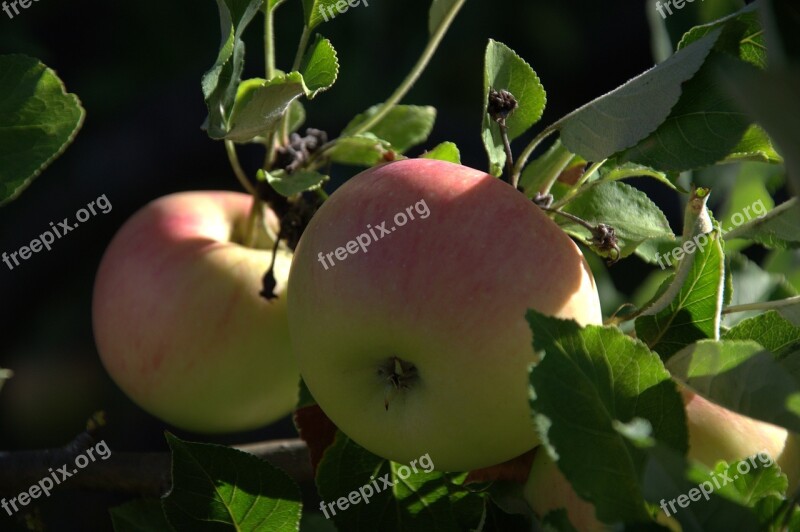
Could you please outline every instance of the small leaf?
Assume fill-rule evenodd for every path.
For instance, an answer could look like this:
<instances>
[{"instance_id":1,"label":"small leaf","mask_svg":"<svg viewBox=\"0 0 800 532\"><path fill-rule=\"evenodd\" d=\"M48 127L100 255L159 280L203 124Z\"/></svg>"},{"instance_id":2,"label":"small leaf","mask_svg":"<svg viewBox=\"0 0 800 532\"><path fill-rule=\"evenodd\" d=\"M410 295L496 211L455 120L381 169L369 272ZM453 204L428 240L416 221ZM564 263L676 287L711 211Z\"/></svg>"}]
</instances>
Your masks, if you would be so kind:
<instances>
[{"instance_id":1,"label":"small leaf","mask_svg":"<svg viewBox=\"0 0 800 532\"><path fill-rule=\"evenodd\" d=\"M318 35L315 41L307 51L300 68L306 86L311 91L308 95L308 99L313 99L317 94L330 88L335 82L338 76L339 66L337 55L330 41Z\"/></svg>"},{"instance_id":2,"label":"small leaf","mask_svg":"<svg viewBox=\"0 0 800 532\"><path fill-rule=\"evenodd\" d=\"M537 75L530 65L504 44L490 39L485 54L483 117L483 142L490 160L491 173L496 176L501 174L506 158L499 126L487 113L489 93L490 89L509 91L516 99L518 107L506 120L509 140L513 140L523 134L533 125L540 120L546 104L546 93Z\"/></svg>"},{"instance_id":3,"label":"small leaf","mask_svg":"<svg viewBox=\"0 0 800 532\"><path fill-rule=\"evenodd\" d=\"M561 132L561 140L569 150L591 161L600 161L635 145L653 133L664 121L681 96L683 83L693 78L700 69L720 34L720 30L715 30L651 69L609 93L600 97L561 119L557 124Z\"/></svg>"},{"instance_id":4,"label":"small leaf","mask_svg":"<svg viewBox=\"0 0 800 532\"><path fill-rule=\"evenodd\" d=\"M383 160L383 156L392 149L391 144L369 133L350 137L340 137L333 148L327 153L331 161L340 164L362 166L372 166Z\"/></svg>"},{"instance_id":5,"label":"small leaf","mask_svg":"<svg viewBox=\"0 0 800 532\"><path fill-rule=\"evenodd\" d=\"M165 514L173 527L178 530L190 530L199 532L219 530L221 525L229 525L237 530L296 531L299 523L302 503L299 488L288 475L270 464L250 454L226 446L185 442L168 433L166 437L172 452L172 488L163 500Z\"/></svg>"},{"instance_id":6,"label":"small leaf","mask_svg":"<svg viewBox=\"0 0 800 532\"><path fill-rule=\"evenodd\" d=\"M575 322L553 318L528 310L527 317L533 336L534 350L545 352L542 361L530 370L531 409L544 446L550 456L558 460L558 466L580 497L594 504L598 518L605 522L649 520L639 482L646 460L645 452L615 427L642 419L653 429L648 436L684 453L688 446L683 401L658 356L648 350L644 344L627 336L616 327L588 326L582 329ZM602 460L587 460L586 441L592 441L594 456L602 456Z\"/></svg>"},{"instance_id":7,"label":"small leaf","mask_svg":"<svg viewBox=\"0 0 800 532\"><path fill-rule=\"evenodd\" d=\"M259 180L263 172L265 178L275 191L284 196L289 197L310 190L317 188L330 179L328 176L319 173L315 171L305 170L300 170L290 174L280 171L269 173L259 170Z\"/></svg>"},{"instance_id":8,"label":"small leaf","mask_svg":"<svg viewBox=\"0 0 800 532\"><path fill-rule=\"evenodd\" d=\"M295 72L287 75L281 75L254 88L248 85L248 90L243 95L241 99L237 98L236 103L231 114L228 130L220 137L237 142L247 142L258 136L263 135L276 125L293 101L305 93L305 89L302 76Z\"/></svg>"},{"instance_id":9,"label":"small leaf","mask_svg":"<svg viewBox=\"0 0 800 532\"><path fill-rule=\"evenodd\" d=\"M716 338L718 334L723 296L724 276L724 258L717 232L711 232L676 248L675 260L692 260L692 266L689 273L679 291L668 306L654 315L639 316L635 321L636 336L662 356L665 360L684 347L698 340L708 338ZM654 299L666 291L673 281L675 276L671 276L662 285ZM669 263L670 257L660 257ZM685 255L685 250L691 250L691 253Z\"/></svg>"},{"instance_id":10,"label":"small leaf","mask_svg":"<svg viewBox=\"0 0 800 532\"><path fill-rule=\"evenodd\" d=\"M562 209L594 225L602 223L612 226L615 230L622 257L629 256L640 243L653 238L674 238L667 219L658 207L642 192L626 184L618 182L601 182L588 187ZM560 217L556 219L568 233L580 238L587 239L591 237L588 229Z\"/></svg>"},{"instance_id":11,"label":"small leaf","mask_svg":"<svg viewBox=\"0 0 800 532\"><path fill-rule=\"evenodd\" d=\"M460 152L456 144L449 142L443 142L421 156L424 158L440 160L450 162L457 164L461 164Z\"/></svg>"},{"instance_id":12,"label":"small leaf","mask_svg":"<svg viewBox=\"0 0 800 532\"><path fill-rule=\"evenodd\" d=\"M2 55L0 59L0 93L2 97L0 101L0 207L16 198L50 164L64 152L74 139L83 123L85 112L77 95L67 93L63 83L54 72L36 59L22 55Z\"/></svg>"},{"instance_id":13,"label":"small leaf","mask_svg":"<svg viewBox=\"0 0 800 532\"><path fill-rule=\"evenodd\" d=\"M393 108L382 120L367 132L389 143L397 153L403 153L410 148L427 140L433 128L436 117L436 109L430 106L397 105ZM377 113L381 109L381 104L372 107L365 112L358 115L347 125L341 135L343 137L350 135L362 124Z\"/></svg>"},{"instance_id":14,"label":"small leaf","mask_svg":"<svg viewBox=\"0 0 800 532\"><path fill-rule=\"evenodd\" d=\"M750 340L756 342L779 358L800 349L800 328L794 325L775 311L770 311L742 321L722 335L724 340Z\"/></svg>"},{"instance_id":15,"label":"small leaf","mask_svg":"<svg viewBox=\"0 0 800 532\"><path fill-rule=\"evenodd\" d=\"M166 532L175 530L167 520L160 500L152 500L138 499L110 509L111 519L115 532L148 532L159 531Z\"/></svg>"},{"instance_id":16,"label":"small leaf","mask_svg":"<svg viewBox=\"0 0 800 532\"><path fill-rule=\"evenodd\" d=\"M202 78L202 88L209 114L204 127L212 138L219 139L225 135L225 125L234 103L244 65L245 45L241 37L245 30L263 4L263 0L217 0L221 30L221 43L216 62Z\"/></svg>"},{"instance_id":17,"label":"small leaf","mask_svg":"<svg viewBox=\"0 0 800 532\"><path fill-rule=\"evenodd\" d=\"M667 367L674 378L696 393L718 405L748 417L784 427L794 432L800 432L800 374L793 374L792 368L797 366L796 359L785 359L786 365L756 342L728 340L719 341L703 340L689 346L674 355L667 363Z\"/></svg>"}]
</instances>

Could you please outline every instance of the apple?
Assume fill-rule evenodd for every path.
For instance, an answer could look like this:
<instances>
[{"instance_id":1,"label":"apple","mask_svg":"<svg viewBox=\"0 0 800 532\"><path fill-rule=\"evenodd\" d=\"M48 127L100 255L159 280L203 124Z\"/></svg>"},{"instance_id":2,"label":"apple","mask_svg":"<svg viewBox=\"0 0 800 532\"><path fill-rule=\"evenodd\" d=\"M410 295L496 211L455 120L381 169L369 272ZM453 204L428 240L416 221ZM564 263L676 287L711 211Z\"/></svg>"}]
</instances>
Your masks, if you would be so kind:
<instances>
[{"instance_id":1,"label":"apple","mask_svg":"<svg viewBox=\"0 0 800 532\"><path fill-rule=\"evenodd\" d=\"M323 411L346 435L374 454L405 464L429 453L437 470L461 471L480 468L509 460L535 447L538 441L531 418L528 395L528 367L535 362L531 332L525 318L527 308L586 324L602 322L599 301L592 273L577 246L540 209L511 186L483 172L447 162L425 159L407 159L372 168L349 180L326 201L309 224L296 250L289 280L289 323L293 349L306 384Z\"/></svg>"},{"instance_id":2,"label":"apple","mask_svg":"<svg viewBox=\"0 0 800 532\"><path fill-rule=\"evenodd\" d=\"M800 477L800 449L795 435L780 427L740 415L711 402L687 389L682 389L681 393L685 405L689 438L688 457L712 469L720 461L731 463L765 452L778 464L789 481L789 493L793 492ZM597 531L609 529L596 518L593 504L580 498L544 449L540 447L537 451L523 495L539 518L558 508L565 508L572 523L578 530ZM673 529L677 521L661 512L658 517L660 523ZM753 463L760 467L765 464L759 457Z\"/></svg>"},{"instance_id":3,"label":"apple","mask_svg":"<svg viewBox=\"0 0 800 532\"><path fill-rule=\"evenodd\" d=\"M93 327L100 358L113 380L137 404L155 416L180 428L197 432L230 432L257 428L287 415L295 405L300 374L290 348L285 295L291 254L279 249L275 267L278 298L269 302L260 296L263 275L270 264L272 241L265 237L256 248L245 247L236 241L250 210L251 196L229 192L185 192L162 197L145 206L123 225L104 254L96 277L93 299ZM278 218L268 209L265 213L266 224L275 227Z\"/></svg>"}]
</instances>

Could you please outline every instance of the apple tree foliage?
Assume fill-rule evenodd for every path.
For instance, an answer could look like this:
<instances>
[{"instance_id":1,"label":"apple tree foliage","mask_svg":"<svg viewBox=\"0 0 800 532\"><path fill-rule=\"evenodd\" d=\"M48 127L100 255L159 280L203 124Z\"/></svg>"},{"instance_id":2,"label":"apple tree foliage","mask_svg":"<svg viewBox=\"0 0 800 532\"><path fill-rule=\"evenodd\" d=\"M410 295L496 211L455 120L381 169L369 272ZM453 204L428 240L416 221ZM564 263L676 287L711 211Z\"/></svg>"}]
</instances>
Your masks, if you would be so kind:
<instances>
[{"instance_id":1,"label":"apple tree foliage","mask_svg":"<svg viewBox=\"0 0 800 532\"><path fill-rule=\"evenodd\" d=\"M659 500L676 498L714 475L732 472L737 464L719 463L713 471L686 459L688 441L685 414L678 385L732 411L800 433L800 271L795 250L800 246L800 206L794 196L775 206L774 191L783 187L796 196L800 185L800 7L788 0L759 0L677 35L671 21L653 24L658 65L532 134L548 103L544 85L531 64L500 41L489 40L484 57L482 136L491 175L507 179L538 204L546 198L548 214L591 253L613 260L634 256L653 266L670 257L664 272L656 270L635 306L608 307L624 301L609 283L602 261L589 257L601 286L607 325L585 327L529 311L527 318L541 362L529 371L531 417L547 452L580 497L594 504L599 519L620 529L667 530L657 520ZM332 503L378 478L387 478L386 490L325 520L316 507L305 508L300 488L287 474L262 459L224 446L185 442L167 433L172 456L172 489L159 501L135 501L111 510L115 530L571 530L568 514L559 509L537 521L520 497L521 488L501 477L477 483L465 473L416 472L402 479L398 465L369 453L338 430L323 441L309 436L308 418L297 416L298 428L318 455L315 480L319 498ZM221 32L219 51L200 85L209 111L203 127L211 138L224 142L235 169L239 144L261 144L269 157L256 179L287 198L311 191L324 198L325 169L331 164L367 167L396 158L427 141L437 118L435 107L399 104L425 68L465 0L433 0L428 15L429 40L412 70L389 97L353 118L337 138L324 142L292 169L271 167L276 145L285 145L307 118L302 102L318 97L336 82L340 67L333 43L318 32L327 21L320 13L337 6L336 0L303 0L303 32L294 63L285 73L274 66L273 19L284 0L217 0ZM0 57L0 92L0 204L12 200L71 143L82 123L85 111L52 70L30 57L12 55ZM778 529L800 527L796 499L777 465L758 467L673 516L685 530ZM683 231L674 232L662 210L643 192L623 181L635 177L652 178L687 204ZM265 19L266 72L263 78L242 79L245 62L244 33L258 16ZM488 112L491 91L510 91L517 107L500 122ZM697 192L711 190L720 212L691 213L689 197ZM446 141L421 156L460 163L459 147ZM731 229L735 215L758 198L769 211ZM613 228L615 249L593 238L599 223ZM752 245L766 249L767 257L759 266L741 252ZM530 142L511 161L510 142L528 136ZM707 243L690 253L673 253L700 236ZM302 384L298 413L315 405ZM706 216L712 226L698 231L697 216ZM10 374L0 369L0 382Z\"/></svg>"}]
</instances>

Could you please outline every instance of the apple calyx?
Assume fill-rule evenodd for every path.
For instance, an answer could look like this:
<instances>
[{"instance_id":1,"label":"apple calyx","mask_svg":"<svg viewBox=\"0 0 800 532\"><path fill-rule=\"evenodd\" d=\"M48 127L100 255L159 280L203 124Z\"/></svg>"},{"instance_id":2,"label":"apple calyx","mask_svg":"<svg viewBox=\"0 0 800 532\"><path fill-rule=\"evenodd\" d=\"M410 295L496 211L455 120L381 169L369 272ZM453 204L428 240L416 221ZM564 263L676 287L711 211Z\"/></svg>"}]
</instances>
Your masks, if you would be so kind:
<instances>
[{"instance_id":1,"label":"apple calyx","mask_svg":"<svg viewBox=\"0 0 800 532\"><path fill-rule=\"evenodd\" d=\"M393 356L378 367L378 376L385 380L384 408L388 412L389 403L395 398L397 394L409 389L419 378L417 368L411 363L394 356Z\"/></svg>"}]
</instances>

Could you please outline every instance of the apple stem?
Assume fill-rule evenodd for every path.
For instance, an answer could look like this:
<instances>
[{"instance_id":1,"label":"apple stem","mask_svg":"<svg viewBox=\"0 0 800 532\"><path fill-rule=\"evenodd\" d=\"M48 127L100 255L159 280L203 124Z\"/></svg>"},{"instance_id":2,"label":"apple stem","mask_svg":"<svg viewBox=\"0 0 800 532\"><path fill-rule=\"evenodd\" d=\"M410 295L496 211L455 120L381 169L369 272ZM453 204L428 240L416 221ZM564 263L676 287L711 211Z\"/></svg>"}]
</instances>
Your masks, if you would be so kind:
<instances>
[{"instance_id":1,"label":"apple stem","mask_svg":"<svg viewBox=\"0 0 800 532\"><path fill-rule=\"evenodd\" d=\"M384 408L388 412L390 402L401 392L409 389L411 385L418 377L418 373L416 367L412 364L397 357L393 356L378 368L378 375L386 380L384 400Z\"/></svg>"}]
</instances>

